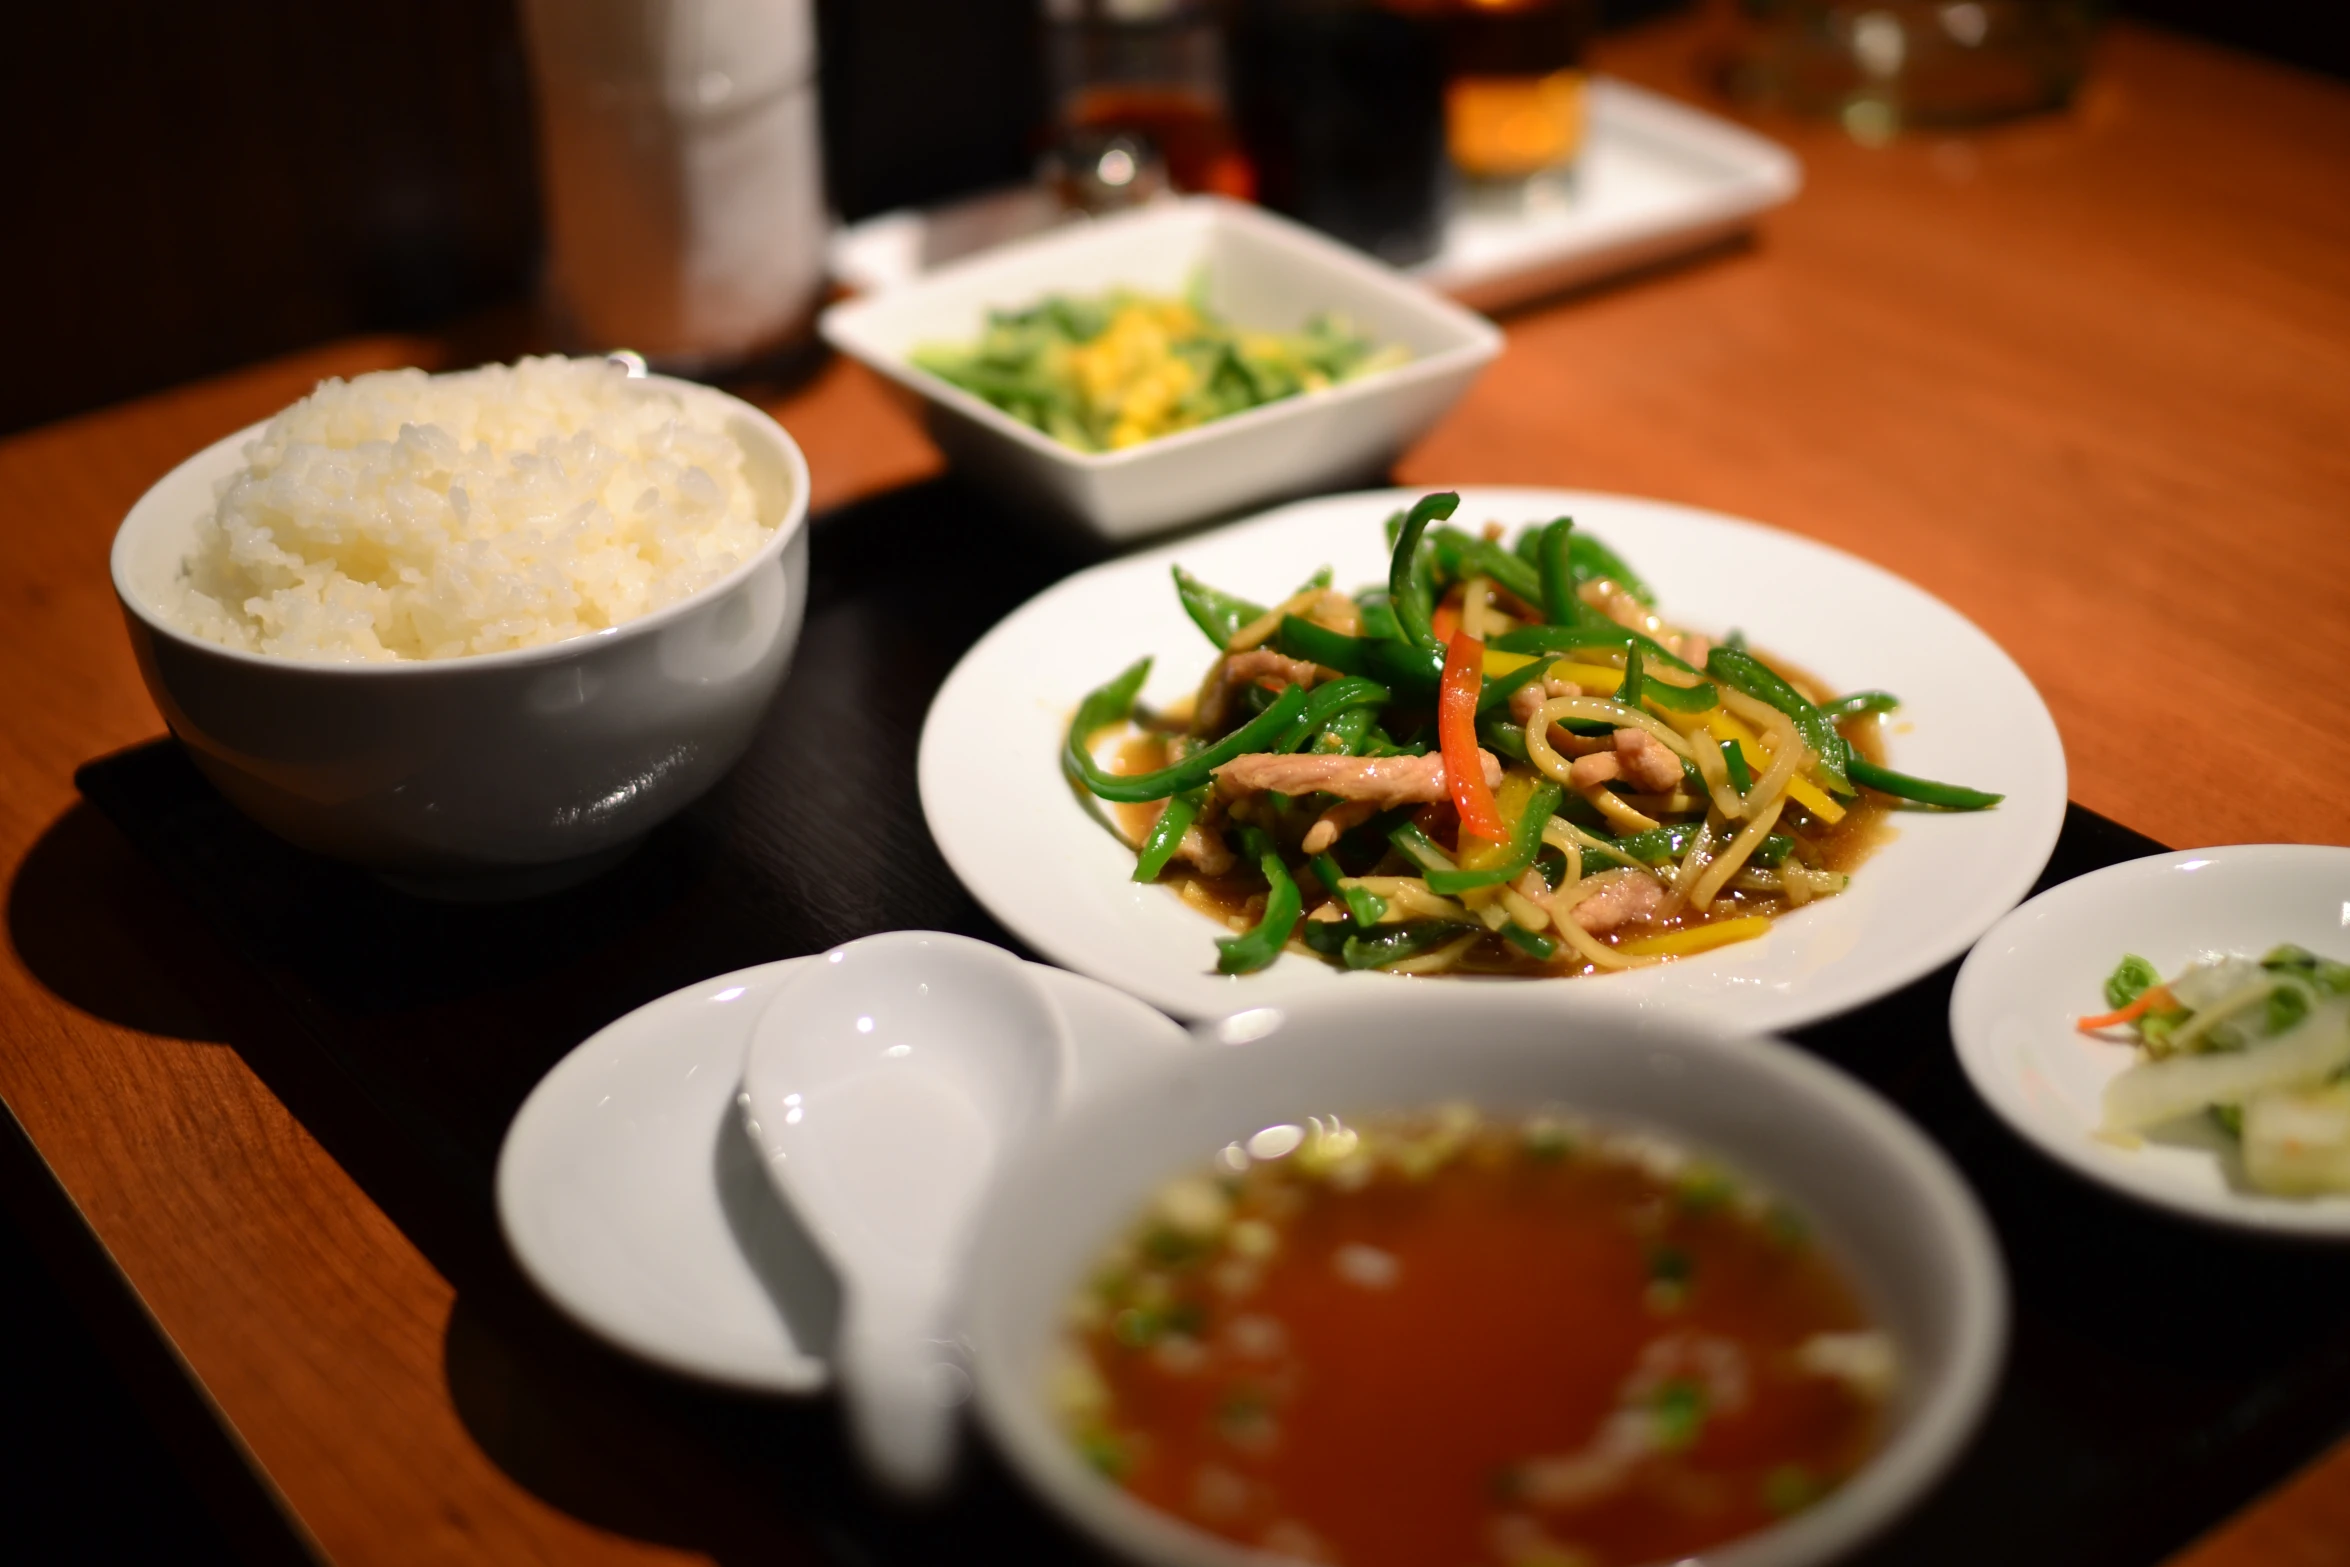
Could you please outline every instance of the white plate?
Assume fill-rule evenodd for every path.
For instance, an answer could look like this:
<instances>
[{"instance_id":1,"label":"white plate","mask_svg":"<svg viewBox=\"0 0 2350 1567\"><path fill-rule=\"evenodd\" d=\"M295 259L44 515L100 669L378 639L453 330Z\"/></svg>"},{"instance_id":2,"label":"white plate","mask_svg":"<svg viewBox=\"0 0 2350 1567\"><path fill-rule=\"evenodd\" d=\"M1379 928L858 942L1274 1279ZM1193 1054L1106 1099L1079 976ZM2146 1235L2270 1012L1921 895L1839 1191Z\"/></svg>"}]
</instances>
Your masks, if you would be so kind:
<instances>
[{"instance_id":1,"label":"white plate","mask_svg":"<svg viewBox=\"0 0 2350 1567\"><path fill-rule=\"evenodd\" d=\"M2056 841L2065 805L2065 765L2053 721L2025 675L1988 637L1949 607L1884 570L1805 539L1707 511L1623 496L1543 489L1466 488L1456 523L1518 525L1569 513L1651 580L1669 617L1698 629L1743 628L1758 644L1843 689L1888 688L1905 699L1889 749L1893 767L2006 794L1989 813L1905 813L1844 894L1787 917L1764 939L1621 975L1546 981L1565 1003L1687 1008L1737 1028L1772 1031L1818 1020L1887 993L1955 957L2028 890ZM1163 887L1131 883L1133 855L1090 814L1059 771L1063 730L1082 695L1145 653L1157 658L1143 699L1162 704L1192 690L1214 654L1178 605L1168 571L1178 561L1213 585L1270 603L1326 564L1346 589L1386 576L1382 519L1419 493L1397 490L1321 498L1075 575L1023 606L967 653L934 700L923 733L918 769L925 816L951 868L1000 921L1053 960L1116 985L1179 1017L1200 1018L1399 977L1340 971L1293 952L1256 975L1228 979L1213 973L1215 925Z\"/></svg>"},{"instance_id":2,"label":"white plate","mask_svg":"<svg viewBox=\"0 0 2350 1567\"><path fill-rule=\"evenodd\" d=\"M1591 82L1589 138L1571 181L1554 200L1530 201L1522 211L1460 210L1449 219L1437 254L1409 270L1418 279L1478 309L1494 309L1702 247L1748 227L1757 215L1792 198L1801 187L1801 166L1788 150L1725 119L1621 81L1599 76ZM863 293L900 286L947 262L1058 224L1062 216L1050 195L1031 184L986 192L929 210L901 209L841 229L830 241L829 260L835 279Z\"/></svg>"},{"instance_id":3,"label":"white plate","mask_svg":"<svg viewBox=\"0 0 2350 1567\"><path fill-rule=\"evenodd\" d=\"M2139 1058L2134 1046L2080 1035L2074 1020L2107 1011L2101 985L2125 953L2142 955L2167 977L2208 953L2257 955L2288 941L2334 958L2350 958L2350 847L2249 845L2175 852L2111 866L2054 887L2002 919L1969 955L1952 994L1951 1026L1961 1063L1977 1091L2021 1135L2078 1172L2133 1197L2211 1221L2264 1230L2350 1237L2350 1194L2299 1200L2248 1190L2232 1142L2199 1116L2126 1147L2098 1138L2105 1084Z\"/></svg>"},{"instance_id":4,"label":"white plate","mask_svg":"<svg viewBox=\"0 0 2350 1567\"><path fill-rule=\"evenodd\" d=\"M501 1225L523 1270L561 1308L596 1335L667 1370L729 1386L768 1393L809 1394L826 1386L830 1370L821 1355L837 1303L837 1285L792 1218L777 1202L734 1110L751 1027L769 996L803 957L718 976L660 998L610 1024L569 1053L534 1089L509 1128L499 1159L495 1189ZM1034 970L1071 1031L1074 1097L1090 1096L1164 1054L1188 1047L1188 1037L1167 1018L1096 982L1037 964Z\"/></svg>"}]
</instances>

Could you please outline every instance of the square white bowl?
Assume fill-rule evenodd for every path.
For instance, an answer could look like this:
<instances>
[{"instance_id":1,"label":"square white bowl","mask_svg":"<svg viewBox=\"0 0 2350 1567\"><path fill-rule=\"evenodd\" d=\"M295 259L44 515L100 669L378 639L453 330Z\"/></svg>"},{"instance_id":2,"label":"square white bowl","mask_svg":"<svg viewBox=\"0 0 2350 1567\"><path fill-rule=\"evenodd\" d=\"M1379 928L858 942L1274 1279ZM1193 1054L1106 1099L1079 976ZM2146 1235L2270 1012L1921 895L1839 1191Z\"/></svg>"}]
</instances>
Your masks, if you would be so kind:
<instances>
[{"instance_id":1,"label":"square white bowl","mask_svg":"<svg viewBox=\"0 0 2350 1567\"><path fill-rule=\"evenodd\" d=\"M832 307L819 320L825 340L923 399L932 435L951 460L983 481L1103 539L1125 541L1279 498L1354 482L1373 474L1444 413L1500 348L1501 335L1489 322L1375 260L1262 210L1211 196L1158 204L1049 232L946 267L900 287ZM972 341L983 330L989 308L1023 308L1054 292L1099 293L1115 286L1179 295L1197 273L1213 309L1239 326L1294 331L1319 312L1337 312L1378 344L1401 344L1413 354L1407 364L1273 403L1119 451L1077 452L909 361L920 344Z\"/></svg>"}]
</instances>

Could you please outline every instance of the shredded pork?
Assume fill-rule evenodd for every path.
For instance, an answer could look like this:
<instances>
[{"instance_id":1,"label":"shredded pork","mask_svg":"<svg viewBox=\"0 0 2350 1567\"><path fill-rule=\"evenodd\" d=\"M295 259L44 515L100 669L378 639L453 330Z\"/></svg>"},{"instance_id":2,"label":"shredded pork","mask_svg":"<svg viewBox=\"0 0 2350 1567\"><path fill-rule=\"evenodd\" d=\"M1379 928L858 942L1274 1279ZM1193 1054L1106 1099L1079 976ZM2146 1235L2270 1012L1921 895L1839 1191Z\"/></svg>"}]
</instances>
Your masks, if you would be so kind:
<instances>
[{"instance_id":1,"label":"shredded pork","mask_svg":"<svg viewBox=\"0 0 2350 1567\"><path fill-rule=\"evenodd\" d=\"M1646 873L1627 869L1605 873L1591 879L1595 889L1572 906L1568 913L1581 928L1593 934L1603 934L1627 924L1643 922L1654 917L1662 908L1665 894L1657 881Z\"/></svg>"},{"instance_id":2,"label":"shredded pork","mask_svg":"<svg viewBox=\"0 0 2350 1567\"><path fill-rule=\"evenodd\" d=\"M1265 683L1275 687L1295 685L1311 688L1321 676L1319 667L1307 661L1292 659L1272 649L1256 648L1227 655L1212 673L1199 698L1193 728L1196 734L1213 735L1223 728L1234 694L1250 683Z\"/></svg>"},{"instance_id":3,"label":"shredded pork","mask_svg":"<svg viewBox=\"0 0 2350 1567\"><path fill-rule=\"evenodd\" d=\"M1291 795L1325 792L1346 800L1370 802L1382 809L1409 803L1430 803L1450 798L1446 773L1440 755L1364 758L1329 755L1261 753L1239 756L1215 770L1220 792L1233 796L1269 790ZM1498 786L1502 778L1501 764L1491 753L1479 751L1487 786Z\"/></svg>"},{"instance_id":4,"label":"shredded pork","mask_svg":"<svg viewBox=\"0 0 2350 1567\"><path fill-rule=\"evenodd\" d=\"M1343 800L1328 809L1310 826L1303 839L1300 849L1308 856L1317 855L1331 847L1343 833L1366 821L1381 808L1374 800Z\"/></svg>"},{"instance_id":5,"label":"shredded pork","mask_svg":"<svg viewBox=\"0 0 2350 1567\"><path fill-rule=\"evenodd\" d=\"M1615 750L1581 757L1570 765L1570 781L1576 788L1587 788L1620 778L1652 792L1667 792L1679 786L1684 776L1678 756L1644 729L1628 727L1614 731Z\"/></svg>"}]
</instances>

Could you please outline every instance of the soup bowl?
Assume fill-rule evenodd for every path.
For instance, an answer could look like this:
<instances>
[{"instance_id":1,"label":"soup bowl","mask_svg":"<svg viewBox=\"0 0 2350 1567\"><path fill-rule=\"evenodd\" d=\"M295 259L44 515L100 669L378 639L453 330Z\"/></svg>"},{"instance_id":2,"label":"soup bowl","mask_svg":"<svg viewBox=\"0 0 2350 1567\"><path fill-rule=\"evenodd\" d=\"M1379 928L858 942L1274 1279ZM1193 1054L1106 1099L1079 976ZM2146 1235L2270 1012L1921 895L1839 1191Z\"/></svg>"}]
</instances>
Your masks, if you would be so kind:
<instances>
[{"instance_id":1,"label":"soup bowl","mask_svg":"<svg viewBox=\"0 0 2350 1567\"><path fill-rule=\"evenodd\" d=\"M1244 1012L1198 1029L1202 1047L1116 1095L1089 1102L1033 1136L991 1189L973 1234L964 1297L980 1424L1026 1482L1085 1532L1127 1559L1173 1567L1237 1567L1269 1558L1149 1507L1092 1470L1062 1427L1048 1384L1072 1299L1101 1255L1171 1177L1206 1168L1219 1149L1272 1126L1463 1101L1499 1115L1552 1109L1663 1137L1757 1182L1805 1216L1894 1347L1899 1373L1876 1452L1846 1483L1806 1510L1703 1554L1708 1567L1790 1567L1832 1560L1899 1515L1954 1460L1980 1418L1997 1377L2006 1335L2006 1284L1991 1233L1972 1197L1943 1157L1890 1107L1842 1074L1787 1044L1633 1012L1562 1016L1538 993L1495 986L1466 999L1453 988L1402 986L1371 996Z\"/></svg>"},{"instance_id":2,"label":"soup bowl","mask_svg":"<svg viewBox=\"0 0 2350 1567\"><path fill-rule=\"evenodd\" d=\"M411 891L453 898L521 896L578 881L612 863L649 830L703 793L742 755L784 676L804 616L809 473L794 440L759 408L706 387L653 376L652 383L713 414L738 444L770 538L736 570L677 603L591 634L508 652L386 663L323 663L232 649L180 629L163 608L167 591L195 546L195 524L266 424L245 428L191 456L142 495L120 526L112 549L112 575L141 675L169 727L210 781L247 816L294 845L374 871Z\"/></svg>"}]
</instances>

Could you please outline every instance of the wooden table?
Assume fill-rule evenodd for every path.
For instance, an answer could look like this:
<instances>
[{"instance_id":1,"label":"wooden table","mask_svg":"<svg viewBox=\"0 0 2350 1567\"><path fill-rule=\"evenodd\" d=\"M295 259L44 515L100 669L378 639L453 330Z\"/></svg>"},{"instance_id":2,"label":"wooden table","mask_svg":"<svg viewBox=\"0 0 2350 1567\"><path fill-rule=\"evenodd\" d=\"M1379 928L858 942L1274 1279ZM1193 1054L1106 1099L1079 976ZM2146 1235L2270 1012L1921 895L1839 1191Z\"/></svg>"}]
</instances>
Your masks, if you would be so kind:
<instances>
[{"instance_id":1,"label":"wooden table","mask_svg":"<svg viewBox=\"0 0 2350 1567\"><path fill-rule=\"evenodd\" d=\"M1644 492L1766 519L1872 558L1954 603L2010 649L2041 687L2065 734L2074 799L2169 843L2350 840L2350 526L2350 91L2148 31L2115 27L2079 111L2064 119L1868 152L1814 126L1766 123L1806 160L1808 189L1746 245L1508 319L1508 350L1462 405L1398 465L1401 481L1549 483ZM463 359L474 347L433 338L358 339L0 441L14 555L0 586L0 854L11 867L10 950L0 961L0 1092L36 1158L0 1159L12 1204L47 1214L60 1255L185 1412L190 1439L258 1487L223 1502L336 1562L706 1560L649 1528L591 1525L548 1484L488 1458L454 1403L451 1367L474 1350L449 1285L362 1186L248 1065L283 1032L254 980L72 788L76 765L160 732L119 630L105 566L111 530L139 491L191 450L294 399L321 375ZM836 363L769 401L808 450L822 508L935 472L938 455L869 377ZM2350 1563L2350 1443L2181 1558L2197 1567ZM1607 64L1632 78L1705 99L1706 36L1680 25L1614 42Z\"/></svg>"}]
</instances>

